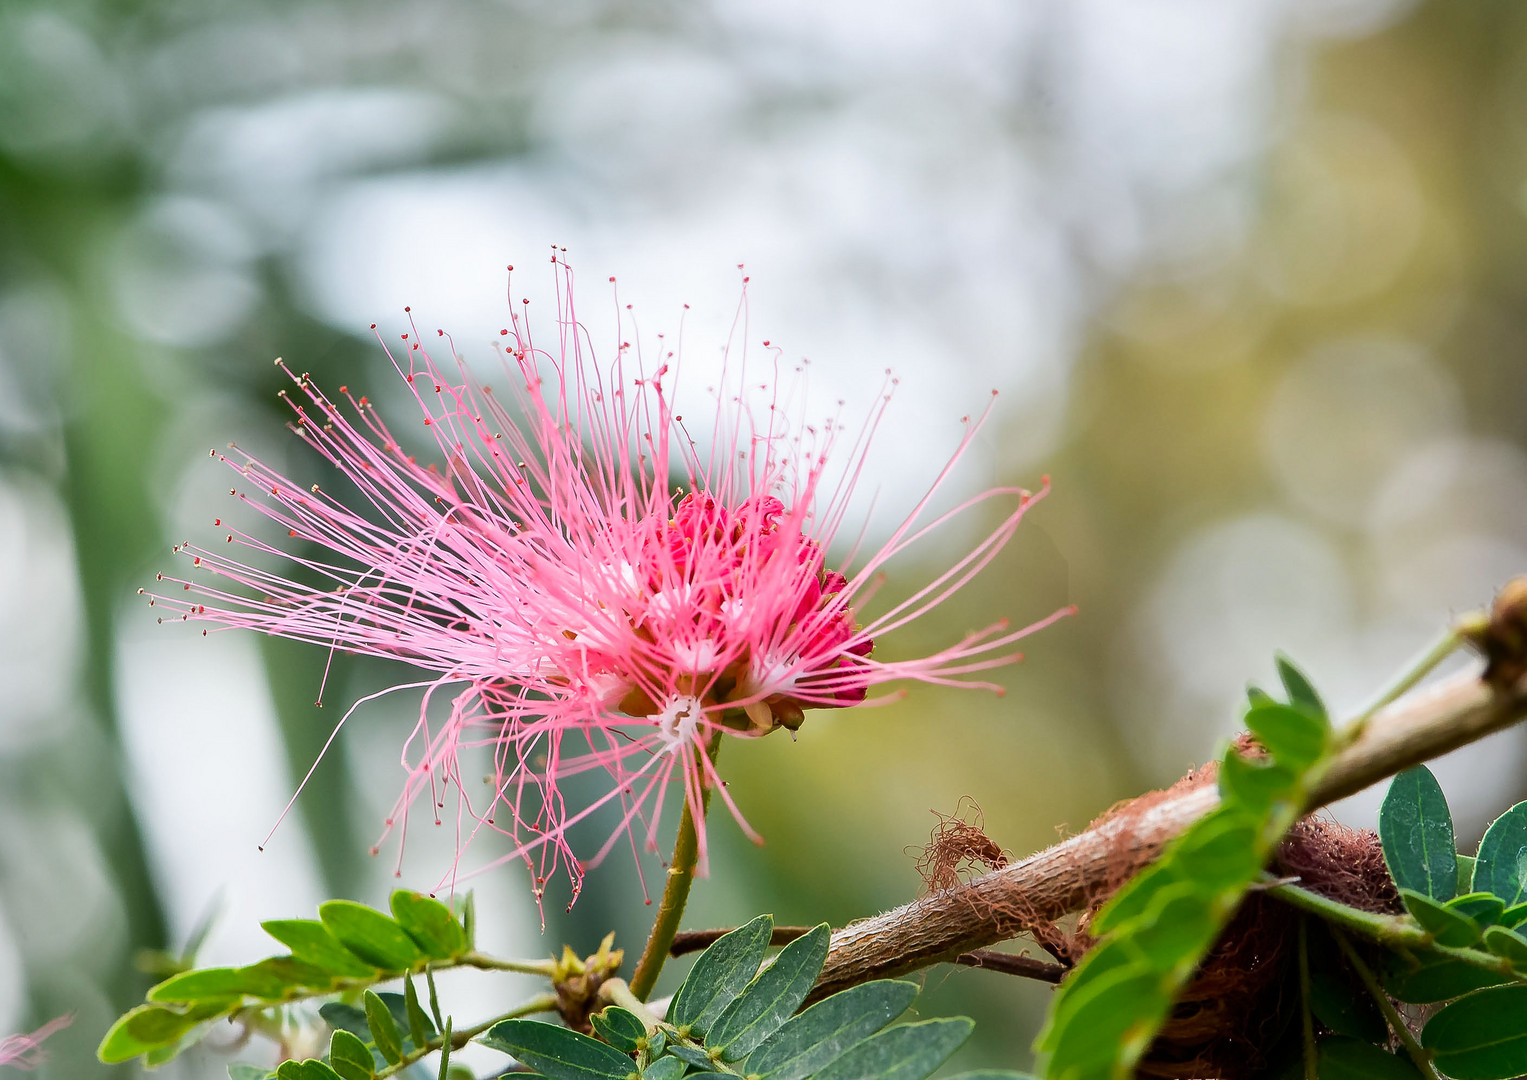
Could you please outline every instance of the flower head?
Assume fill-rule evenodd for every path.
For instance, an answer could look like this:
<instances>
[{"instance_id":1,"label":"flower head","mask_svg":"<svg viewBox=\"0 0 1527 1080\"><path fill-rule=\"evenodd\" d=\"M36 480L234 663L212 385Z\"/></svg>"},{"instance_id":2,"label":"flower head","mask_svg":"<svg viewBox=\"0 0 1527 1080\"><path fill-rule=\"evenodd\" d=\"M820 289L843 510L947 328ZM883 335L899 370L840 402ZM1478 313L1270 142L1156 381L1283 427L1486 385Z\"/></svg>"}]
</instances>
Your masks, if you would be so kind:
<instances>
[{"instance_id":1,"label":"flower head","mask_svg":"<svg viewBox=\"0 0 1527 1080\"><path fill-rule=\"evenodd\" d=\"M887 394L881 395L831 491L823 491L828 459L844 427L835 417L818 426L789 421L777 386L720 402L703 450L671 403L672 352L649 370L625 343L607 365L596 361L573 311L572 273L558 264L559 316L552 350L533 341L527 315L517 314L502 336L514 396L507 401L473 380L459 362L436 364L414 330L390 356L411 389L441 461L420 465L365 397L329 398L303 374L293 374L292 429L344 477L350 498L294 482L238 450L220 456L240 474L232 492L287 532L279 546L221 522L223 543L175 549L212 578L172 579L181 589L152 599L185 619L248 628L349 652L407 660L427 672L418 722L403 755L409 775L388 828L426 791L437 819L451 785L469 835L486 828L506 834L532 871L537 895L558 869L569 872L575 898L585 870L626 834L654 846L669 788L678 785L693 808L712 786L747 828L714 771L715 739L798 729L808 709L864 705L872 688L900 678L948 684L1015 658L1009 647L1040 624L1014 631L998 623L923 658L892 662L875 656L877 638L921 616L971 579L1008 540L1035 494L1006 487L969 500L952 514L992 497L1013 501L1001 524L955 565L872 620L860 615L886 562L953 515L926 520L927 496L881 548L851 566L826 561ZM608 804L618 805L620 824L592 859L573 855L568 828ZM585 805L568 805L560 783L587 771L607 778L606 794ZM467 782L460 756L475 747L492 754L491 785ZM286 561L290 573L271 571L239 557L240 546ZM450 698L443 719L430 711L437 694ZM966 449L980 421L968 425L954 460Z\"/></svg>"}]
</instances>

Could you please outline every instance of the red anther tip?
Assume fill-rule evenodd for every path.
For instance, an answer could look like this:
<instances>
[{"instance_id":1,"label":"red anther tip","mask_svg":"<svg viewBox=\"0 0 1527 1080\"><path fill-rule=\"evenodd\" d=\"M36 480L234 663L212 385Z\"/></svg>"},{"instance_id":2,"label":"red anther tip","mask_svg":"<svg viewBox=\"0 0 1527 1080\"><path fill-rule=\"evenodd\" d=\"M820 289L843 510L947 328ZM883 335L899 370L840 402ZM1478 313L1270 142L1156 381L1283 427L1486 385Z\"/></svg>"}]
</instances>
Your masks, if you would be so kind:
<instances>
[{"instance_id":1,"label":"red anther tip","mask_svg":"<svg viewBox=\"0 0 1527 1080\"><path fill-rule=\"evenodd\" d=\"M411 312L411 307L406 305L404 309L406 313Z\"/></svg>"},{"instance_id":2,"label":"red anther tip","mask_svg":"<svg viewBox=\"0 0 1527 1080\"><path fill-rule=\"evenodd\" d=\"M616 279L614 276L610 276L608 280L612 283L616 281Z\"/></svg>"},{"instance_id":3,"label":"red anther tip","mask_svg":"<svg viewBox=\"0 0 1527 1080\"><path fill-rule=\"evenodd\" d=\"M507 329L501 329L501 336L507 336L509 332Z\"/></svg>"},{"instance_id":4,"label":"red anther tip","mask_svg":"<svg viewBox=\"0 0 1527 1080\"><path fill-rule=\"evenodd\" d=\"M513 271L514 267L511 263L510 265L506 266L508 271Z\"/></svg>"},{"instance_id":5,"label":"red anther tip","mask_svg":"<svg viewBox=\"0 0 1527 1080\"><path fill-rule=\"evenodd\" d=\"M407 341L409 334L405 333L401 335L402 339L403 340Z\"/></svg>"},{"instance_id":6,"label":"red anther tip","mask_svg":"<svg viewBox=\"0 0 1527 1080\"><path fill-rule=\"evenodd\" d=\"M770 345L770 340L766 339L763 341L763 345L767 347L768 346Z\"/></svg>"},{"instance_id":7,"label":"red anther tip","mask_svg":"<svg viewBox=\"0 0 1527 1080\"><path fill-rule=\"evenodd\" d=\"M348 388L347 385L341 385L339 388L339 392L343 394L348 392Z\"/></svg>"},{"instance_id":8,"label":"red anther tip","mask_svg":"<svg viewBox=\"0 0 1527 1080\"><path fill-rule=\"evenodd\" d=\"M1048 485L1050 482L1050 477L1047 473L1041 476L1041 480L1042 484Z\"/></svg>"},{"instance_id":9,"label":"red anther tip","mask_svg":"<svg viewBox=\"0 0 1527 1080\"><path fill-rule=\"evenodd\" d=\"M263 845L257 845L257 851L261 852L265 851Z\"/></svg>"},{"instance_id":10,"label":"red anther tip","mask_svg":"<svg viewBox=\"0 0 1527 1080\"><path fill-rule=\"evenodd\" d=\"M379 854L379 848L373 845L369 850L369 855L375 856Z\"/></svg>"},{"instance_id":11,"label":"red anther tip","mask_svg":"<svg viewBox=\"0 0 1527 1080\"><path fill-rule=\"evenodd\" d=\"M370 329L375 330L377 324L373 323L371 324L370 325Z\"/></svg>"},{"instance_id":12,"label":"red anther tip","mask_svg":"<svg viewBox=\"0 0 1527 1080\"><path fill-rule=\"evenodd\" d=\"M437 335L443 337L444 333L443 329L437 329Z\"/></svg>"}]
</instances>

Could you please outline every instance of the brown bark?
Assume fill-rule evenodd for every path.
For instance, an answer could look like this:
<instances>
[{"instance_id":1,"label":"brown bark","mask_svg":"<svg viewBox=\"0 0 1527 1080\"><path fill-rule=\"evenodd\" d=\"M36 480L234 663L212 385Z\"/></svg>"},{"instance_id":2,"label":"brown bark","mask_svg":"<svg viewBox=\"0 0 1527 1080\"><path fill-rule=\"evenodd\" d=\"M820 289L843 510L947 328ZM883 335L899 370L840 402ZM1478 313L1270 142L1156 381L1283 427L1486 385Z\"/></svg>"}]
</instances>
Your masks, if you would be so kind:
<instances>
[{"instance_id":1,"label":"brown bark","mask_svg":"<svg viewBox=\"0 0 1527 1080\"><path fill-rule=\"evenodd\" d=\"M1084 907L1155 857L1169 840L1218 804L1218 791L1213 783L1197 783L1143 796L1108 815L1086 831L1003 868L835 931L827 963L808 1000L815 1000L868 979L894 977L1006 940ZM1527 678L1507 687L1493 688L1474 672L1461 674L1399 700L1372 717L1361 734L1333 762L1314 787L1306 809L1313 810L1358 791L1397 772L1505 728L1527 714Z\"/></svg>"}]
</instances>

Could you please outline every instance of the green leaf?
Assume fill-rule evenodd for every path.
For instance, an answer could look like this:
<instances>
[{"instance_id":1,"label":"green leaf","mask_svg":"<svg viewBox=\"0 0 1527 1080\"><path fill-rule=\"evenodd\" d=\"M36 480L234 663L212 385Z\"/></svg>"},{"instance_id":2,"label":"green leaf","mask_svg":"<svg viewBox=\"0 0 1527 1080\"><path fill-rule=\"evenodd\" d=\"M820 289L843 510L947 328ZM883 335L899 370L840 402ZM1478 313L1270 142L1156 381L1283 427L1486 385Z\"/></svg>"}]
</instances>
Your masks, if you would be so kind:
<instances>
[{"instance_id":1,"label":"green leaf","mask_svg":"<svg viewBox=\"0 0 1527 1080\"><path fill-rule=\"evenodd\" d=\"M641 1074L644 1080L680 1080L684 1075L687 1069L687 1064L681 1059L670 1056L658 1059L650 1064Z\"/></svg>"},{"instance_id":2,"label":"green leaf","mask_svg":"<svg viewBox=\"0 0 1527 1080\"><path fill-rule=\"evenodd\" d=\"M278 980L290 988L300 988L328 990L333 988L338 976L315 965L288 955L268 958L241 970L250 973L259 973Z\"/></svg>"},{"instance_id":3,"label":"green leaf","mask_svg":"<svg viewBox=\"0 0 1527 1080\"><path fill-rule=\"evenodd\" d=\"M398 889L390 897L390 907L395 920L426 955L435 959L453 959L467 951L467 939L464 930L446 905L435 899L416 892Z\"/></svg>"},{"instance_id":4,"label":"green leaf","mask_svg":"<svg viewBox=\"0 0 1527 1080\"><path fill-rule=\"evenodd\" d=\"M1527 801L1512 807L1493 822L1487 830L1479 846L1474 877L1476 889L1487 890L1500 898L1509 906L1515 906L1527 899L1527 838Z\"/></svg>"},{"instance_id":5,"label":"green leaf","mask_svg":"<svg viewBox=\"0 0 1527 1080\"><path fill-rule=\"evenodd\" d=\"M770 915L760 915L743 926L721 937L701 954L671 1001L667 1016L669 1023L677 1027L688 1027L703 1036L711 1024L753 978L762 962L772 934L773 921Z\"/></svg>"},{"instance_id":6,"label":"green leaf","mask_svg":"<svg viewBox=\"0 0 1527 1080\"><path fill-rule=\"evenodd\" d=\"M252 968L208 968L181 973L153 987L147 994L147 1000L158 1002L187 1003L210 998L223 998L247 995L271 1001L280 1000L288 989L280 979L266 971Z\"/></svg>"},{"instance_id":7,"label":"green leaf","mask_svg":"<svg viewBox=\"0 0 1527 1080\"><path fill-rule=\"evenodd\" d=\"M296 959L336 975L357 978L375 978L378 973L375 967L363 961L344 947L341 943L322 923L315 920L294 920L269 920L261 924L265 931L288 948Z\"/></svg>"},{"instance_id":8,"label":"green leaf","mask_svg":"<svg viewBox=\"0 0 1527 1080\"><path fill-rule=\"evenodd\" d=\"M1527 1074L1527 985L1514 984L1475 991L1446 1006L1428 1021L1422 1032L1421 1044L1433 1052L1437 1068L1456 1080L1506 1080Z\"/></svg>"},{"instance_id":9,"label":"green leaf","mask_svg":"<svg viewBox=\"0 0 1527 1080\"><path fill-rule=\"evenodd\" d=\"M1391 953L1384 983L1386 990L1397 1000L1414 1004L1428 1004L1451 999L1478 989L1497 985L1508 981L1508 976L1488 971L1437 952L1428 950L1417 952L1413 957Z\"/></svg>"},{"instance_id":10,"label":"green leaf","mask_svg":"<svg viewBox=\"0 0 1527 1080\"><path fill-rule=\"evenodd\" d=\"M1279 675L1289 699L1290 704L1307 712L1312 716L1325 720L1328 715L1325 705L1311 683L1298 667L1286 655L1279 653L1274 656Z\"/></svg>"},{"instance_id":11,"label":"green leaf","mask_svg":"<svg viewBox=\"0 0 1527 1080\"><path fill-rule=\"evenodd\" d=\"M363 1005L371 1040L389 1064L395 1064L402 1058L402 1038L399 1027L386 1003L375 993L369 989L363 992Z\"/></svg>"},{"instance_id":12,"label":"green leaf","mask_svg":"<svg viewBox=\"0 0 1527 1080\"><path fill-rule=\"evenodd\" d=\"M341 1080L338 1074L324 1062L314 1059L310 1059L302 1062L292 1061L283 1062L276 1071L277 1080Z\"/></svg>"},{"instance_id":13,"label":"green leaf","mask_svg":"<svg viewBox=\"0 0 1527 1080\"><path fill-rule=\"evenodd\" d=\"M1351 1038L1322 1039L1318 1049L1318 1080L1419 1080L1421 1074L1410 1059L1392 1054L1369 1042Z\"/></svg>"},{"instance_id":14,"label":"green leaf","mask_svg":"<svg viewBox=\"0 0 1527 1080\"><path fill-rule=\"evenodd\" d=\"M1248 683L1246 689L1248 707L1257 707L1265 705L1271 705L1279 703L1273 697L1254 683Z\"/></svg>"},{"instance_id":15,"label":"green leaf","mask_svg":"<svg viewBox=\"0 0 1527 1080\"><path fill-rule=\"evenodd\" d=\"M349 1031L338 1029L331 1034L329 1054L330 1066L345 1080L373 1080L375 1073L373 1053L365 1042Z\"/></svg>"},{"instance_id":16,"label":"green leaf","mask_svg":"<svg viewBox=\"0 0 1527 1080\"><path fill-rule=\"evenodd\" d=\"M1144 918L1161 891L1183 883L1204 894L1244 885L1255 878L1260 870L1257 831L1249 815L1236 808L1222 807L1205 816L1169 844L1161 857L1123 888L1096 915L1091 928L1093 934L1107 934L1132 921Z\"/></svg>"},{"instance_id":17,"label":"green leaf","mask_svg":"<svg viewBox=\"0 0 1527 1080\"><path fill-rule=\"evenodd\" d=\"M1373 1043L1388 1040L1389 1029L1372 996L1362 989L1328 972L1314 972L1311 977L1309 1003L1311 1012L1328 1029L1338 1035L1353 1037Z\"/></svg>"},{"instance_id":18,"label":"green leaf","mask_svg":"<svg viewBox=\"0 0 1527 1080\"><path fill-rule=\"evenodd\" d=\"M1322 720L1295 706L1275 704L1253 706L1244 715L1244 724L1278 763L1302 771L1315 763L1327 750L1329 725Z\"/></svg>"},{"instance_id":19,"label":"green leaf","mask_svg":"<svg viewBox=\"0 0 1527 1080\"><path fill-rule=\"evenodd\" d=\"M1453 947L1465 947L1479 941L1482 929L1471 919L1413 890L1402 888L1400 894L1406 908L1421 926L1430 933L1438 944Z\"/></svg>"},{"instance_id":20,"label":"green leaf","mask_svg":"<svg viewBox=\"0 0 1527 1080\"><path fill-rule=\"evenodd\" d=\"M322 1004L319 1008L320 1017L332 1028L338 1030L345 1030L355 1035L363 1042L372 1042L372 1036L363 1009L342 1002L332 1001Z\"/></svg>"},{"instance_id":21,"label":"green leaf","mask_svg":"<svg viewBox=\"0 0 1527 1080\"><path fill-rule=\"evenodd\" d=\"M1516 931L1497 926L1486 928L1483 937L1485 945L1492 953L1507 958L1516 969L1527 971L1527 937Z\"/></svg>"},{"instance_id":22,"label":"green leaf","mask_svg":"<svg viewBox=\"0 0 1527 1080\"><path fill-rule=\"evenodd\" d=\"M1515 927L1527 921L1527 902L1506 908L1498 920L1498 924L1508 928Z\"/></svg>"},{"instance_id":23,"label":"green leaf","mask_svg":"<svg viewBox=\"0 0 1527 1080\"><path fill-rule=\"evenodd\" d=\"M1218 782L1222 797L1227 802L1234 802L1260 814L1264 812L1277 801L1288 799L1298 778L1296 772L1268 760L1254 759L1232 751L1224 757L1220 767Z\"/></svg>"},{"instance_id":24,"label":"green leaf","mask_svg":"<svg viewBox=\"0 0 1527 1080\"><path fill-rule=\"evenodd\" d=\"M769 966L763 969L709 1027L706 1040L708 1047L721 1049L723 1061L735 1061L748 1055L792 1017L804 1000L825 963L830 939L830 926L824 922L786 946Z\"/></svg>"},{"instance_id":25,"label":"green leaf","mask_svg":"<svg viewBox=\"0 0 1527 1080\"><path fill-rule=\"evenodd\" d=\"M632 1059L612 1047L569 1029L538 1021L512 1019L499 1022L477 1040L484 1045L511 1055L524 1064L556 1080L624 1080L636 1071Z\"/></svg>"},{"instance_id":26,"label":"green leaf","mask_svg":"<svg viewBox=\"0 0 1527 1080\"><path fill-rule=\"evenodd\" d=\"M643 1021L629 1010L618 1006L611 1006L589 1017L595 1033L605 1042L624 1053L636 1052L639 1044L646 1041L646 1027Z\"/></svg>"},{"instance_id":27,"label":"green leaf","mask_svg":"<svg viewBox=\"0 0 1527 1080\"><path fill-rule=\"evenodd\" d=\"M1456 858L1458 866L1457 894L1462 895L1475 891L1472 884L1476 861L1473 857L1457 854Z\"/></svg>"},{"instance_id":28,"label":"green leaf","mask_svg":"<svg viewBox=\"0 0 1527 1080\"><path fill-rule=\"evenodd\" d=\"M1458 871L1452 818L1442 791L1431 771L1422 764L1400 773L1392 781L1380 810L1379 830L1384 857L1396 885L1441 901L1452 899L1457 893Z\"/></svg>"},{"instance_id":29,"label":"green leaf","mask_svg":"<svg viewBox=\"0 0 1527 1080\"><path fill-rule=\"evenodd\" d=\"M1118 1061L1135 1061L1171 1008L1167 981L1158 973L1142 966L1121 967L1090 983L1065 1003L1069 1007L1052 1012L1053 1033L1047 1039L1051 1056L1046 1075L1056 1080L1115 1075Z\"/></svg>"},{"instance_id":30,"label":"green leaf","mask_svg":"<svg viewBox=\"0 0 1527 1080\"><path fill-rule=\"evenodd\" d=\"M1031 1074L1010 1070L984 1069L964 1072L948 1078L948 1080L1039 1080Z\"/></svg>"},{"instance_id":31,"label":"green leaf","mask_svg":"<svg viewBox=\"0 0 1527 1080\"><path fill-rule=\"evenodd\" d=\"M363 960L385 970L394 971L408 970L424 959L413 940L394 919L370 907L349 900L329 900L320 905L319 912L322 923L347 949Z\"/></svg>"},{"instance_id":32,"label":"green leaf","mask_svg":"<svg viewBox=\"0 0 1527 1080\"><path fill-rule=\"evenodd\" d=\"M157 1005L142 1005L131 1010L116 1021L107 1032L97 1050L97 1054L102 1063L113 1064L123 1062L159 1047L173 1045L200 1021L190 1015Z\"/></svg>"},{"instance_id":33,"label":"green leaf","mask_svg":"<svg viewBox=\"0 0 1527 1080\"><path fill-rule=\"evenodd\" d=\"M691 1067L706 1072L715 1073L720 1071L716 1063L702 1050L695 1047L679 1044L668 1047L668 1053Z\"/></svg>"},{"instance_id":34,"label":"green leaf","mask_svg":"<svg viewBox=\"0 0 1527 1080\"><path fill-rule=\"evenodd\" d=\"M1191 974L1200 956L1213 942L1218 930L1218 920L1205 918L1205 900L1194 882L1182 882L1160 891L1138 926L1132 928L1128 944L1154 971L1184 979Z\"/></svg>"},{"instance_id":35,"label":"green leaf","mask_svg":"<svg viewBox=\"0 0 1527 1080\"><path fill-rule=\"evenodd\" d=\"M444 1020L438 1074L438 1080L449 1080L451 1072L450 1059L453 1048L452 1018L447 1016ZM433 999L433 983L431 983L432 995Z\"/></svg>"},{"instance_id":36,"label":"green leaf","mask_svg":"<svg viewBox=\"0 0 1527 1080\"><path fill-rule=\"evenodd\" d=\"M421 1007L411 977L405 975L404 986L405 1013L414 1049L424 1048L434 1032L430 1020Z\"/></svg>"},{"instance_id":37,"label":"green leaf","mask_svg":"<svg viewBox=\"0 0 1527 1080\"><path fill-rule=\"evenodd\" d=\"M881 1029L902 1014L919 993L919 987L911 982L880 980L858 985L822 1000L788 1021L748 1057L745 1071L750 1075L761 1075L767 1080L804 1080L853 1046Z\"/></svg>"},{"instance_id":38,"label":"green leaf","mask_svg":"<svg viewBox=\"0 0 1527 1080\"><path fill-rule=\"evenodd\" d=\"M921 1080L931 1074L965 1042L975 1025L968 1018L951 1018L895 1026L875 1035L847 1051L815 1074L814 1080Z\"/></svg>"},{"instance_id":39,"label":"green leaf","mask_svg":"<svg viewBox=\"0 0 1527 1080\"><path fill-rule=\"evenodd\" d=\"M267 1080L275 1074L270 1070L264 1067L245 1063L231 1063L227 1066L228 1080Z\"/></svg>"},{"instance_id":40,"label":"green leaf","mask_svg":"<svg viewBox=\"0 0 1527 1080\"><path fill-rule=\"evenodd\" d=\"M1504 912L1505 904L1499 897L1487 892L1476 892L1458 896L1447 902L1446 907L1451 910L1470 919L1480 926L1487 926L1495 924Z\"/></svg>"}]
</instances>

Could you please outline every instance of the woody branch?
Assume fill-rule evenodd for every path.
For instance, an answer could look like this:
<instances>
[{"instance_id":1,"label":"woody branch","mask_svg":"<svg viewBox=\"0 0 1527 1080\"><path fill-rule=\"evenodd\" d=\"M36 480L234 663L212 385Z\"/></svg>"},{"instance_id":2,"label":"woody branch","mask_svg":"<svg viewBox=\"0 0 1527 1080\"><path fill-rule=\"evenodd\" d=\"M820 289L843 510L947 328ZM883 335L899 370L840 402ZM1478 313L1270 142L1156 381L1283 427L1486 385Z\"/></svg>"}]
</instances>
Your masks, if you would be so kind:
<instances>
[{"instance_id":1,"label":"woody branch","mask_svg":"<svg viewBox=\"0 0 1527 1080\"><path fill-rule=\"evenodd\" d=\"M1122 812L1077 835L1004 868L834 931L827 962L808 1000L815 1000L870 979L898 976L1022 934L1038 922L1049 922L1081 908L1154 858L1168 841L1219 804L1217 786L1208 783L1156 801L1137 813ZM1312 789L1306 810L1311 812L1398 772L1508 727L1527 714L1527 676L1493 684L1476 671L1461 673L1379 710L1367 720L1358 736L1337 756Z\"/></svg>"}]
</instances>

